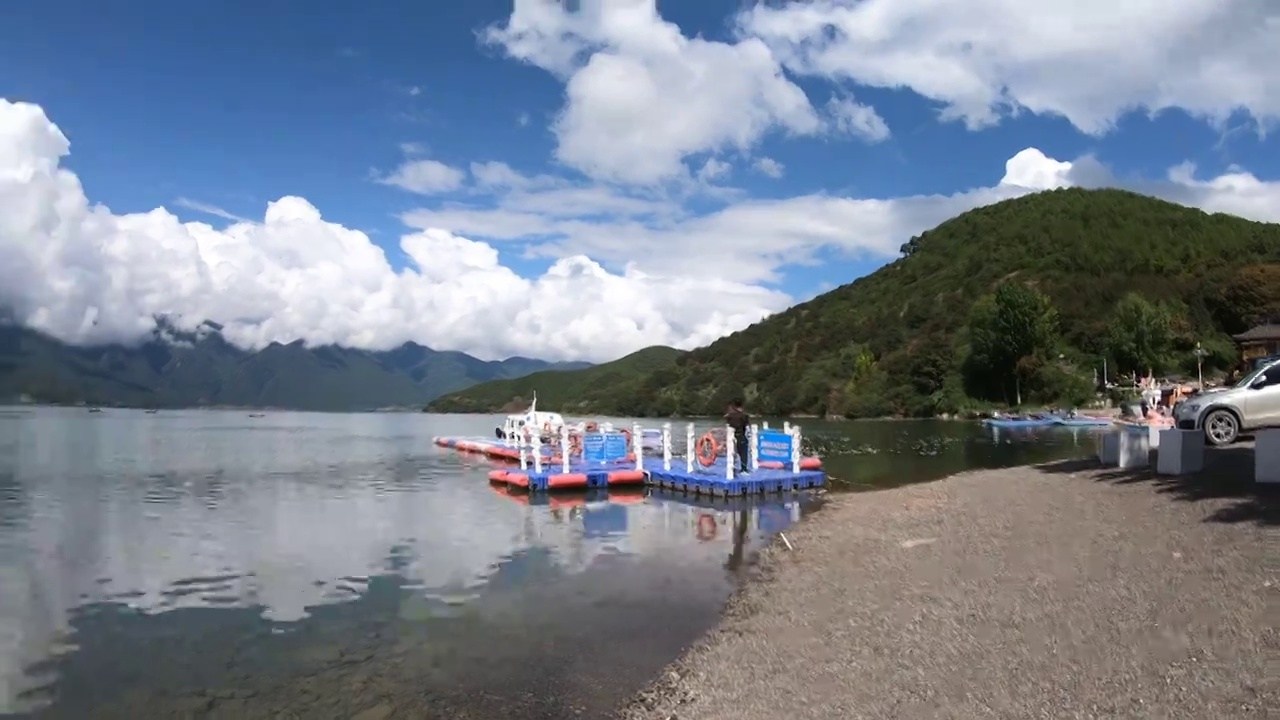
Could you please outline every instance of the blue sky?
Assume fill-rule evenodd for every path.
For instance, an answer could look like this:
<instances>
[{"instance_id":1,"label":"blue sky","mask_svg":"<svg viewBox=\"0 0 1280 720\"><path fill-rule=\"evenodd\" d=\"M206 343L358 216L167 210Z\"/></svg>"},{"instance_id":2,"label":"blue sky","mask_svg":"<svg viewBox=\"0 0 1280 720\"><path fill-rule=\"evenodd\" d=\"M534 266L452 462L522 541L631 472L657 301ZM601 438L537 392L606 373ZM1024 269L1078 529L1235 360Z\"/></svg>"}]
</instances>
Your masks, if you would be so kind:
<instances>
[{"instance_id":1,"label":"blue sky","mask_svg":"<svg viewBox=\"0 0 1280 720\"><path fill-rule=\"evenodd\" d=\"M646 17L643 0L618 0L639 13L618 19L586 0L577 14L530 9L513 17L511 1L346 3L234 2L188 5L141 0L117 6L49 0L5 6L0 23L0 98L36 104L72 143L62 165L78 174L87 197L121 216L163 206L180 218L224 229L234 222L191 208L209 206L260 223L267 203L288 195L307 199L328 223L366 232L397 272L416 267L400 237L417 231L441 230L495 247L502 267L535 278L561 257L583 252L616 274L634 260L650 273L664 271L653 256L672 255L669 273L692 277L719 257L754 254L751 262L727 260L713 273L754 288L706 288L725 297L714 320L687 306L651 308L667 325L642 324L609 354L651 337L664 342L696 343L785 303L865 274L893 257L889 249L956 211L1018 193L1000 186L1009 158L1035 147L1046 162L1073 163L1086 156L1105 168L1105 180L1191 204L1265 217L1270 199L1170 181L1169 168L1192 162L1196 180L1245 175L1269 193L1280 176L1280 143L1269 129L1277 118L1274 70L1206 84L1196 68L1161 61L1163 54L1192 52L1184 19L1242 34L1200 49L1222 72L1263 59L1276 28L1242 17L1244 2L1186 0L1186 17L1152 18L1142 38L1101 40L1073 35L1070 3L1049 3L1064 15L1058 54L1032 52L1047 43L974 31L980 49L995 59L956 81L957 88L979 76L1001 96L986 120L973 120L982 90L931 90L929 75L893 65L894 58L955 51L950 38L930 39L928 26L905 38L907 20L847 55L794 37L812 31L791 7L740 15L741 1L695 0L662 3L660 17ZM765 47L785 83L801 90L813 113L771 105L768 74L740 80L769 88L727 98L722 111L760 116L746 131L700 111L674 125L681 131L704 119L710 129L672 151L640 121L610 116L607 92L620 96L641 84L634 73L611 85L586 82L597 52L655 69L657 94L684 72L722 73L714 84L649 100L686 106L735 81L736 61L661 49L665 26L719 48ZM558 199L527 188L521 200L547 221L545 231L495 228L495 212L512 208L510 191L481 188L472 174L459 187L418 193L385 181L404 163L425 159L466 172L471 163L502 163L526 178L545 176L540 188L650 201L663 211L628 219L586 207L545 210ZM831 227L795 247L786 235L739 244L712 213L798 199L880 201L827 215L829 203L798 216L770 215L770 222L799 224L816 216L831 224L880 213L846 230L875 240L829 242ZM887 128L887 138L837 130L828 102L834 97L874 112ZM244 333L249 344L281 332L352 341L360 338L284 322ZM680 162L682 175L627 177L629 161L668 156ZM567 346L463 347L484 353L581 351L592 344L586 336ZM1003 0L980 0L961 15L976 28ZM828 34L854 3L826 2ZM1085 182L1064 165L1053 165L1051 185ZM423 330L414 335L445 345L467 343L442 332ZM717 177L699 177L712 157L730 169ZM600 168L585 160L616 151L623 157ZM782 170L777 178L754 169L767 158ZM577 60L557 65L557 51L569 47ZM736 302L751 305L747 314L729 319ZM960 106L968 116L951 120L945 109ZM1140 14L1144 1L1116 2ZM629 248L607 247L614 232ZM919 1L894 6L908 16ZM868 15L847 27L868 28ZM459 313L450 323L475 324Z\"/></svg>"}]
</instances>

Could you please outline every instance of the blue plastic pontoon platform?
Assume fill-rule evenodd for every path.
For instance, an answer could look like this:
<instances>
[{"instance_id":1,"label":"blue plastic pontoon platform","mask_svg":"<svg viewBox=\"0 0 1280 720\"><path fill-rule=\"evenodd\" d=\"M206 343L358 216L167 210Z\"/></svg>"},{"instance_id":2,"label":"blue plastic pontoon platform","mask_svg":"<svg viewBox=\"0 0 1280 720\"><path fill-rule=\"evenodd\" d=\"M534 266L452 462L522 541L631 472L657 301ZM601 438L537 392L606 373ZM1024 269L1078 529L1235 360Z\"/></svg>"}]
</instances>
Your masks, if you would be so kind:
<instances>
[{"instance_id":1,"label":"blue plastic pontoon platform","mask_svg":"<svg viewBox=\"0 0 1280 720\"><path fill-rule=\"evenodd\" d=\"M727 497L796 491L824 487L826 477L815 457L802 460L812 468L793 473L790 468L762 468L726 480L725 458L721 457L710 467L696 463L690 473L683 458L673 462L670 470L664 470L660 458L646 458L641 469L633 458L616 460L606 463L586 463L580 456L572 458L567 474L562 464L548 455L549 450L544 445L541 471L535 471L531 462L523 469L510 468L490 470L489 480L533 491L577 491L643 484L696 495ZM518 462L518 449L485 439L440 437L434 440L437 445L465 452L485 455L493 459L508 462Z\"/></svg>"},{"instance_id":2,"label":"blue plastic pontoon platform","mask_svg":"<svg viewBox=\"0 0 1280 720\"><path fill-rule=\"evenodd\" d=\"M709 467L694 465L694 473L689 473L686 466L673 464L671 470L663 470L660 464L655 468L645 467L649 485L692 494L730 497L746 495L795 491L822 487L825 483L825 473L820 470L802 470L797 473L787 469L758 469L744 475L737 475L732 479L726 479L726 468L722 460Z\"/></svg>"}]
</instances>

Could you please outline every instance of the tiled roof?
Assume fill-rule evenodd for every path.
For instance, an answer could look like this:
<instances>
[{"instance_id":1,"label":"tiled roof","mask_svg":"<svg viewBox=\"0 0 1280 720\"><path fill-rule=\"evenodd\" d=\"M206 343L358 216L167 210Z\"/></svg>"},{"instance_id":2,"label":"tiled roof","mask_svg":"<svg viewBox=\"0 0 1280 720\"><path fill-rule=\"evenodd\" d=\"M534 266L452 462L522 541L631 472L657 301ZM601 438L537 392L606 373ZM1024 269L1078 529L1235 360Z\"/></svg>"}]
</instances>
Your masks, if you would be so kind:
<instances>
[{"instance_id":1,"label":"tiled roof","mask_svg":"<svg viewBox=\"0 0 1280 720\"><path fill-rule=\"evenodd\" d=\"M1269 323L1257 326L1243 333L1233 336L1237 342L1264 341L1280 341L1280 323Z\"/></svg>"}]
</instances>

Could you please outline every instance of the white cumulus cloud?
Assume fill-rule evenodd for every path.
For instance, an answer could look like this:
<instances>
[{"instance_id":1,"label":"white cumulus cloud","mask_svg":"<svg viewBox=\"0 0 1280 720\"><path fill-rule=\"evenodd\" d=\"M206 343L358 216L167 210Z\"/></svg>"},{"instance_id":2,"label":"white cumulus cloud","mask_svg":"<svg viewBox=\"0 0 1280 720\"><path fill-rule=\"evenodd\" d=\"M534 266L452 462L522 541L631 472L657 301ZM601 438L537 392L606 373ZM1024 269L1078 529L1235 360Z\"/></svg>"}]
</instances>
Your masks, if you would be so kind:
<instances>
[{"instance_id":1,"label":"white cumulus cloud","mask_svg":"<svg viewBox=\"0 0 1280 720\"><path fill-rule=\"evenodd\" d=\"M200 222L184 223L165 209L120 215L87 200L77 175L60 166L70 142L37 105L0 100L0 257L0 306L11 307L18 320L72 342L91 342L135 338L149 331L155 313L173 313L195 322L207 318L224 323L230 339L247 347L301 338L313 343L335 342L364 347L390 347L411 339L442 349L463 349L488 358L521 354L553 359L582 358L602 361L657 342L692 348L785 307L791 299L779 292L727 279L670 276L657 267L645 273L633 266L612 273L588 257L568 253L538 278L526 279L501 263L496 248L435 227L405 235L399 244L411 265L398 271L365 233L329 222L305 199L288 196L269 204L261 221L234 223L222 230Z\"/></svg>"},{"instance_id":2,"label":"white cumulus cloud","mask_svg":"<svg viewBox=\"0 0 1280 720\"><path fill-rule=\"evenodd\" d=\"M935 0L815 0L804 2L746 2L734 19L735 38L723 41L687 36L660 15L655 0L581 0L572 4L543 0L516 0L511 16L482 35L510 56L549 71L565 82L565 101L552 127L557 138L556 159L599 180L650 185L689 176L688 160L706 153L746 152L773 133L804 135L832 132L878 143L890 137L890 127L874 107L845 96L830 100L820 113L788 74L831 81L840 89L869 87L911 91L940 105L943 118L981 129L1019 111L1062 116L1088 134L1106 133L1123 114L1136 110L1154 113L1173 108L1223 124L1235 113L1246 113L1264 130L1280 121L1280 4L1258 0L1122 0L1048 0L1038 3L1004 0L940 3Z\"/></svg>"},{"instance_id":3,"label":"white cumulus cloud","mask_svg":"<svg viewBox=\"0 0 1280 720\"><path fill-rule=\"evenodd\" d=\"M484 36L513 57L548 70L566 81L566 103L553 125L558 142L557 159L597 179L651 185L688 175L685 159L706 151L747 150L772 129L806 135L821 131L822 122L803 91L785 76L770 50L759 40L748 38L734 44L686 37L678 27L659 16L654 0L583 0L573 12L560 3L541 0L515 0L513 13L504 24L490 28Z\"/></svg>"},{"instance_id":4,"label":"white cumulus cloud","mask_svg":"<svg viewBox=\"0 0 1280 720\"><path fill-rule=\"evenodd\" d=\"M869 142L881 142L890 138L891 132L886 122L871 106L859 103L847 98L833 98L826 104L832 129L839 133L862 138Z\"/></svg>"},{"instance_id":5,"label":"white cumulus cloud","mask_svg":"<svg viewBox=\"0 0 1280 720\"><path fill-rule=\"evenodd\" d=\"M417 194L428 195L456 190L461 187L467 177L465 172L441 162L429 159L406 159L400 166L384 177L377 179L380 183L397 187ZM410 144L402 148L408 154L420 151L421 147Z\"/></svg>"},{"instance_id":6,"label":"white cumulus cloud","mask_svg":"<svg viewBox=\"0 0 1280 720\"><path fill-rule=\"evenodd\" d=\"M905 239L967 209L1048 188L1068 186L1121 186L1191 205L1259 219L1280 220L1280 186L1237 168L1217 177L1199 176L1191 165L1176 165L1161 179L1121 181L1091 156L1064 162L1030 147L1009 159L990 185L948 195L849 197L816 194L780 199L749 199L730 190L717 197L718 211L693 213L682 196L520 172L501 162L473 163L468 180L457 200L404 214L407 230L395 249L408 261L400 268L366 233L325 220L320 210L301 197L287 196L268 204L262 218L221 226L183 221L164 208L120 215L87 199L77 175L60 165L71 145L38 105L0 102L0 305L19 320L71 342L125 340L149 333L157 313L178 314L192 323L208 318L223 323L230 340L250 348L293 339L385 349L408 340L494 359L516 354L554 359L607 360L652 344L698 347L790 305L795 299L771 287L791 265L815 263L820 251L874 259L891 260ZM505 260L507 251L548 261L549 268L537 277L522 277Z\"/></svg>"},{"instance_id":7,"label":"white cumulus cloud","mask_svg":"<svg viewBox=\"0 0 1280 720\"><path fill-rule=\"evenodd\" d=\"M741 37L764 41L786 68L801 74L874 87L909 90L942 104L946 118L963 120L969 127L983 127L1019 110L1063 116L1083 132L1094 134L1110 130L1118 117L1135 109L1157 112L1175 107L1220 123L1241 110L1267 126L1280 119L1280 5L1272 0L1040 0L968 0L959 3L928 0L815 0L799 3L755 4L737 18Z\"/></svg>"},{"instance_id":8,"label":"white cumulus cloud","mask_svg":"<svg viewBox=\"0 0 1280 720\"><path fill-rule=\"evenodd\" d=\"M769 177L777 179L782 177L785 172L785 166L775 159L768 157L762 157L757 159L753 166L757 171Z\"/></svg>"}]
</instances>

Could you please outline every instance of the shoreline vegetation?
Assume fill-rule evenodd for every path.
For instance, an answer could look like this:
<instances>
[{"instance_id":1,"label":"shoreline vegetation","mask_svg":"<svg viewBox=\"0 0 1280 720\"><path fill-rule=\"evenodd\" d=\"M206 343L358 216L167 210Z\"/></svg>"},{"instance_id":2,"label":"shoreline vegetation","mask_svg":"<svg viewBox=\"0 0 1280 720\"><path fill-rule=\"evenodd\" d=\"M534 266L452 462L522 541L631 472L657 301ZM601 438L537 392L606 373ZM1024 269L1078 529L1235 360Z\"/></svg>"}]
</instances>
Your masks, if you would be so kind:
<instances>
[{"instance_id":1,"label":"shoreline vegetation","mask_svg":"<svg viewBox=\"0 0 1280 720\"><path fill-rule=\"evenodd\" d=\"M871 274L690 352L658 345L588 369L481 383L429 402L429 412L504 412L527 405L535 390L542 405L565 414L634 417L718 416L731 398L742 396L753 415L773 417L914 418L975 414L987 409L1053 406L1087 409L1128 400L1122 389L1099 394L1103 381L1148 374L1187 378L1219 376L1240 361L1232 336L1280 313L1280 225L1202 211L1119 190L1062 189L1034 194L966 212L903 244L899 258Z\"/></svg>"},{"instance_id":2,"label":"shoreline vegetation","mask_svg":"<svg viewBox=\"0 0 1280 720\"><path fill-rule=\"evenodd\" d=\"M0 399L0 407L129 410L153 412L198 411L295 412L315 412L331 414L362 414L383 413L414 414L427 413L426 409L416 406L399 406L368 409L336 410L307 410L289 407L242 405L188 405L159 407L122 404L96 404L81 402L68 403L42 402L19 399L5 401ZM892 422L930 420L972 422L984 419L989 411L980 411L962 415L942 415L930 417L907 417L895 416L850 418L837 416L820 417L815 415L795 414L788 416L788 420L815 420L833 422ZM690 415L655 419L674 420L700 420L717 419L719 415ZM1090 413L1096 415L1119 415L1122 408L1116 407L1090 408ZM1023 410L1032 413L1047 411L1047 407L1034 406ZM441 411L435 414L445 415L466 413ZM496 411L473 414L502 414Z\"/></svg>"},{"instance_id":3,"label":"shoreline vegetation","mask_svg":"<svg viewBox=\"0 0 1280 720\"><path fill-rule=\"evenodd\" d=\"M308 410L284 407L258 406L232 406L198 405L155 408L144 406L75 403L71 404L24 402L17 401L7 402L0 401L0 407L25 408L57 408L87 410L113 410L144 411L150 413L192 411L241 412L260 413L285 413L298 412L332 414L422 414L427 412L421 408L412 406L356 410ZM870 422L915 422L925 420L952 422L979 422L988 416L987 411L961 415L942 415L930 417L906 417L896 416L851 418L836 416L821 417L810 415L790 415L786 420L817 420L827 422L865 423ZM1121 407L1101 408L1090 408L1090 414L1100 416L1120 416ZM702 415L653 419L684 421L715 420L720 416ZM1023 411L1034 413L1047 411L1047 408L1034 407ZM458 412L438 412L442 415L467 414ZM495 413L473 413L499 415Z\"/></svg>"},{"instance_id":4,"label":"shoreline vegetation","mask_svg":"<svg viewBox=\"0 0 1280 720\"><path fill-rule=\"evenodd\" d=\"M618 710L619 720L760 720L844 717L1154 717L1187 718L1261 716L1280 701L1280 688L1268 680L1267 649L1274 641L1264 615L1280 584L1264 555L1280 524L1280 495L1252 483L1252 446L1212 450L1204 472L1194 477L1158 478L1150 473L1102 469L1092 459L969 472L927 483L865 493L825 495L823 507L766 547L727 603L721 622Z\"/></svg>"}]
</instances>

